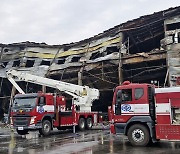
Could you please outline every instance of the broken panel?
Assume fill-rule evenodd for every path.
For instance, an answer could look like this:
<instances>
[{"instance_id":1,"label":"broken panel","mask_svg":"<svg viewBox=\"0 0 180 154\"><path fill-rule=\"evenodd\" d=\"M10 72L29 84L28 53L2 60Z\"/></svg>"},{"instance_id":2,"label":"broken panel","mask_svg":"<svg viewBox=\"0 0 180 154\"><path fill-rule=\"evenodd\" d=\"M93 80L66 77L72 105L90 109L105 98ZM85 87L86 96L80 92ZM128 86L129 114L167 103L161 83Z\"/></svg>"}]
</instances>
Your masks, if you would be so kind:
<instances>
[{"instance_id":1,"label":"broken panel","mask_svg":"<svg viewBox=\"0 0 180 154\"><path fill-rule=\"evenodd\" d=\"M180 76L180 16L176 16L165 20L165 37L163 47L166 48L167 52L168 72L169 76L169 85L172 86L179 86L179 81L178 83Z\"/></svg>"}]
</instances>

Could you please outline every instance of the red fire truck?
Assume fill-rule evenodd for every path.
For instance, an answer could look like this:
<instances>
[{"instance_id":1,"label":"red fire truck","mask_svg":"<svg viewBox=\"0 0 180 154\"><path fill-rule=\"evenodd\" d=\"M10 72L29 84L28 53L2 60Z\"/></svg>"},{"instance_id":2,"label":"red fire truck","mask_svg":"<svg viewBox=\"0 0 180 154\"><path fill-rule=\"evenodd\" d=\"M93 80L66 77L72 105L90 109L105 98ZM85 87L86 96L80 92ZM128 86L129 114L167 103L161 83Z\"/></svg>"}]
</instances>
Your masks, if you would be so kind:
<instances>
[{"instance_id":1,"label":"red fire truck","mask_svg":"<svg viewBox=\"0 0 180 154\"><path fill-rule=\"evenodd\" d=\"M116 134L123 134L127 136L131 144L135 146L145 146L151 142L155 142L161 139L172 140L180 140L180 87L160 88L156 88L152 85L148 84L137 84L126 81L120 86L116 87L113 98L112 106L108 108L110 123L111 121L111 133Z\"/></svg>"},{"instance_id":2,"label":"red fire truck","mask_svg":"<svg viewBox=\"0 0 180 154\"><path fill-rule=\"evenodd\" d=\"M16 94L12 102L11 115L10 119L12 127L16 129L18 134L27 134L29 130L35 129L39 129L40 134L45 135L49 135L51 130L54 128L62 129L74 126L78 126L80 130L84 130L85 128L90 129L92 125L98 123L98 112L91 112L91 107L93 101L99 98L99 90L91 88L87 86L81 86L59 81L38 76L27 73L14 70L9 70L7 73L7 77L9 81L13 84L20 94ZM37 84L54 88L71 96L72 98L72 104L69 108L67 105L65 96L58 96L57 94L47 93L41 93L43 92L25 94L23 90L19 87L15 80L23 81ZM75 109L78 107L78 110Z\"/></svg>"}]
</instances>

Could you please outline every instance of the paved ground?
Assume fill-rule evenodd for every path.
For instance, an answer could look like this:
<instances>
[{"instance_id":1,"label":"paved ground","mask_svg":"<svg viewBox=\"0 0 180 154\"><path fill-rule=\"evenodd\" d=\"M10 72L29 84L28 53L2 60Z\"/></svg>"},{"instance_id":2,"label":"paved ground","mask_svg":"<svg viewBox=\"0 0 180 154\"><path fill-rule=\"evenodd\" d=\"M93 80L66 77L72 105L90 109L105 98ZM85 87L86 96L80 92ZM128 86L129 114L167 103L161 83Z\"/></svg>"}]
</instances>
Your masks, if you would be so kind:
<instances>
[{"instance_id":1,"label":"paved ground","mask_svg":"<svg viewBox=\"0 0 180 154\"><path fill-rule=\"evenodd\" d=\"M114 153L133 154L142 154L146 153L153 154L180 154L180 142L172 142L162 141L152 146L148 147L132 147L126 138L121 136L110 135L109 130L93 130L82 132L78 132L75 134L72 133L72 130L66 131L59 131L55 130L50 136L46 137L41 137L38 132L30 132L29 134L22 136L17 134L6 128L0 128L0 154L22 154L67 154L96 154L111 153L116 154Z\"/></svg>"}]
</instances>

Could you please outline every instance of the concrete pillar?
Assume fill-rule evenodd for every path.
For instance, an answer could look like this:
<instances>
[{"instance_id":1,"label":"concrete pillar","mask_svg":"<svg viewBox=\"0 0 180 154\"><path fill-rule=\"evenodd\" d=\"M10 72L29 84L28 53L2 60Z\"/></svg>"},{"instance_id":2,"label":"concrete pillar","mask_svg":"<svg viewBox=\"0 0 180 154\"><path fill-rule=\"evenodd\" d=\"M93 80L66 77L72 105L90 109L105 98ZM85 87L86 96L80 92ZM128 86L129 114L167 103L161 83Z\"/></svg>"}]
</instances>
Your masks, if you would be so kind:
<instances>
[{"instance_id":1,"label":"concrete pillar","mask_svg":"<svg viewBox=\"0 0 180 154\"><path fill-rule=\"evenodd\" d=\"M80 71L78 73L78 85L82 85L81 86L83 85L82 81L83 75L83 71L84 67L81 67Z\"/></svg>"}]
</instances>

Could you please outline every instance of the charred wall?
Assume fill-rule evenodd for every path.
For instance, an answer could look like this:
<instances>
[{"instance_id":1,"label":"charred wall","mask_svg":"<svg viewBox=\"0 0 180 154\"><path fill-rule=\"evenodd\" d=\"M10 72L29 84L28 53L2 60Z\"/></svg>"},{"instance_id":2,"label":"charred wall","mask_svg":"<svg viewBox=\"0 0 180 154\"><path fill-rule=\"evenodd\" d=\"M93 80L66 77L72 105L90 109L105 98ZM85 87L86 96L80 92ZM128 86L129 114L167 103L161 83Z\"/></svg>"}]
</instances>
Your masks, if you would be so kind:
<instances>
[{"instance_id":1,"label":"charred wall","mask_svg":"<svg viewBox=\"0 0 180 154\"><path fill-rule=\"evenodd\" d=\"M129 21L116 26L95 36L75 43L59 45L48 45L44 43L25 42L9 44L0 44L0 52L1 50L0 59L1 60L0 67L1 86L0 89L0 104L1 108L6 108L11 94L12 85L6 80L6 71L10 69L16 69L22 71L26 71L36 75L43 76L76 84L81 84L100 89L101 94L100 101L94 103L93 109L107 111L107 106L112 102L113 88L119 85L119 63L121 63L121 68L122 74L121 78L122 82L126 80L140 83L144 82L149 83L155 83L160 86L168 85L171 81L171 74L169 77L169 83L167 79L167 74L168 70L177 70L177 65L179 69L179 63L172 65L171 61L176 57L176 55L179 51L179 42L175 43L171 41L169 44L163 43L168 41L171 35L175 35L175 30L179 25L180 6L166 10L158 12ZM37 90L41 90L41 87L36 85L25 83L20 83L26 92L37 92ZM47 88L48 92L53 92L53 90Z\"/></svg>"}]
</instances>

